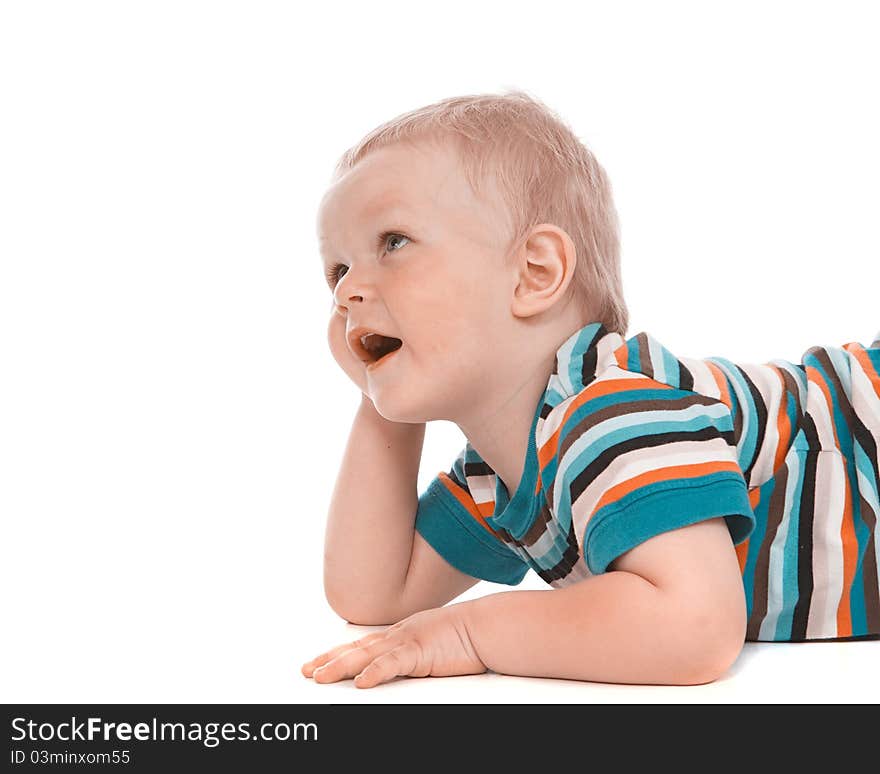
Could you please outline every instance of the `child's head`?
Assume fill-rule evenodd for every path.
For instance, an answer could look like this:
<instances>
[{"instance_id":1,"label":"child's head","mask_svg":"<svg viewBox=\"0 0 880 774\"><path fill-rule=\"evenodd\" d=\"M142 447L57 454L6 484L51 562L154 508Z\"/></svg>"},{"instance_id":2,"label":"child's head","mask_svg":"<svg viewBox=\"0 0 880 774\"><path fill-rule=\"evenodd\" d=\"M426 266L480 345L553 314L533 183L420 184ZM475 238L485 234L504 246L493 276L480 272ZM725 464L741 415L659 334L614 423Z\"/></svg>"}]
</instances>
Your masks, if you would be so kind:
<instances>
[{"instance_id":1,"label":"child's head","mask_svg":"<svg viewBox=\"0 0 880 774\"><path fill-rule=\"evenodd\" d=\"M336 307L349 333L358 325L402 340L405 346L384 365L366 372L376 390L408 356L425 365L429 360L449 374L468 371L468 383L446 385L450 400L489 385L492 373L537 363L522 357L524 342L539 350L553 349L568 335L587 322L602 322L608 330L626 334L628 314L622 293L617 219L607 176L593 156L564 123L537 100L518 90L504 95L478 95L451 98L408 112L378 127L342 156L318 214L319 239ZM454 406L434 405L431 418L452 418ZM405 381L411 393L419 395L419 380L408 374ZM353 352L370 359L353 341ZM409 412L394 410L401 418Z\"/></svg>"}]
</instances>

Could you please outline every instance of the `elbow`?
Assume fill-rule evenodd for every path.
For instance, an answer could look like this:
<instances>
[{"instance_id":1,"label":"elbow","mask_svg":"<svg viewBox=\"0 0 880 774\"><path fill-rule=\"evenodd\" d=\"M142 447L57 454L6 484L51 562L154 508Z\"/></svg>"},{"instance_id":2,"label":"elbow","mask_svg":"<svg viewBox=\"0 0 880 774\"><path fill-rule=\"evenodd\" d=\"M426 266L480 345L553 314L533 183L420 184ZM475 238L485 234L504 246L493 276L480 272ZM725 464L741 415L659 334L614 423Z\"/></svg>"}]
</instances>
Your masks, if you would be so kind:
<instances>
[{"instance_id":1,"label":"elbow","mask_svg":"<svg viewBox=\"0 0 880 774\"><path fill-rule=\"evenodd\" d=\"M736 606L732 609L722 609L716 608L710 611L703 611L694 615L683 630L690 633L690 646L683 650L688 654L687 663L681 668L682 685L697 685L715 682L727 674L741 653L745 642L746 626L746 613L744 601L742 607Z\"/></svg>"},{"instance_id":2,"label":"elbow","mask_svg":"<svg viewBox=\"0 0 880 774\"><path fill-rule=\"evenodd\" d=\"M360 598L349 590L335 591L325 584L324 591L327 602L331 609L341 618L347 622L356 625L373 626L390 625L397 622L393 615L384 607Z\"/></svg>"},{"instance_id":3,"label":"elbow","mask_svg":"<svg viewBox=\"0 0 880 774\"><path fill-rule=\"evenodd\" d=\"M742 651L743 642L736 643L731 641L721 646L709 647L692 659L683 671L684 678L680 684L685 685L698 685L712 683L727 675L729 671Z\"/></svg>"}]
</instances>

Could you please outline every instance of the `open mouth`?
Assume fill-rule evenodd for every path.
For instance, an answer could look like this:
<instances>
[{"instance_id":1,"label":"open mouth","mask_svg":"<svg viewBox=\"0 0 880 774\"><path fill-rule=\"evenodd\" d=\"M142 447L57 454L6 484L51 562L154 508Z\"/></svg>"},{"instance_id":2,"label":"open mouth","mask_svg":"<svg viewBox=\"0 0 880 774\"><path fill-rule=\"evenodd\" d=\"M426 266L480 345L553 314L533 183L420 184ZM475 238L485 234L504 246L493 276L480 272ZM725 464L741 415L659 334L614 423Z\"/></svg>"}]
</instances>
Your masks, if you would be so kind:
<instances>
[{"instance_id":1,"label":"open mouth","mask_svg":"<svg viewBox=\"0 0 880 774\"><path fill-rule=\"evenodd\" d=\"M366 334L361 337L361 342L369 358L367 362L367 368L382 361L402 346L402 342L399 338L386 336L379 334Z\"/></svg>"}]
</instances>

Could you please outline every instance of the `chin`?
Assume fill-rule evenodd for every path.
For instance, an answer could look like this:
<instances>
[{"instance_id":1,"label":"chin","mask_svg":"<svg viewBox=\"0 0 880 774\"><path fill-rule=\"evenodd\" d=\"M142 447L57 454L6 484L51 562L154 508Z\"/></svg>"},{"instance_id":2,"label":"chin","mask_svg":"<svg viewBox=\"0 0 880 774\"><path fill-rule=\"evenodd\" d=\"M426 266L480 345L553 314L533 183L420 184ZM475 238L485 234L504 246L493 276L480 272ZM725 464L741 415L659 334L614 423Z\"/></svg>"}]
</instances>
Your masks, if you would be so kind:
<instances>
[{"instance_id":1,"label":"chin","mask_svg":"<svg viewBox=\"0 0 880 774\"><path fill-rule=\"evenodd\" d=\"M377 412L386 420L399 423L424 423L441 418L432 415L427 406L418 403L414 394L401 399L387 395L379 396L369 395Z\"/></svg>"},{"instance_id":2,"label":"chin","mask_svg":"<svg viewBox=\"0 0 880 774\"><path fill-rule=\"evenodd\" d=\"M426 416L422 413L416 410L402 410L392 407L383 406L381 402L374 400L373 402L377 412L384 418L389 421L399 423L410 423L414 424L432 421L431 417Z\"/></svg>"}]
</instances>

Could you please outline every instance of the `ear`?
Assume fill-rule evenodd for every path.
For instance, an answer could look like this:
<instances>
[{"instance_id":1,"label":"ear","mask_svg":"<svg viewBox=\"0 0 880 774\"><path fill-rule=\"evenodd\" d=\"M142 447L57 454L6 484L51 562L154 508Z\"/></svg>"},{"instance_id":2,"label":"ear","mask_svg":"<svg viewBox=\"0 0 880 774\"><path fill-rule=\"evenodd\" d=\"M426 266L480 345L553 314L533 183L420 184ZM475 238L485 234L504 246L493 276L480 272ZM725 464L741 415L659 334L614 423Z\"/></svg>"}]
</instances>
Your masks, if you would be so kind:
<instances>
[{"instance_id":1,"label":"ear","mask_svg":"<svg viewBox=\"0 0 880 774\"><path fill-rule=\"evenodd\" d=\"M519 317L528 317L539 313L549 308L563 297L572 280L577 259L575 246L566 231L552 224L543 223L533 227L522 248L516 266L516 284L511 301L511 313Z\"/></svg>"}]
</instances>

